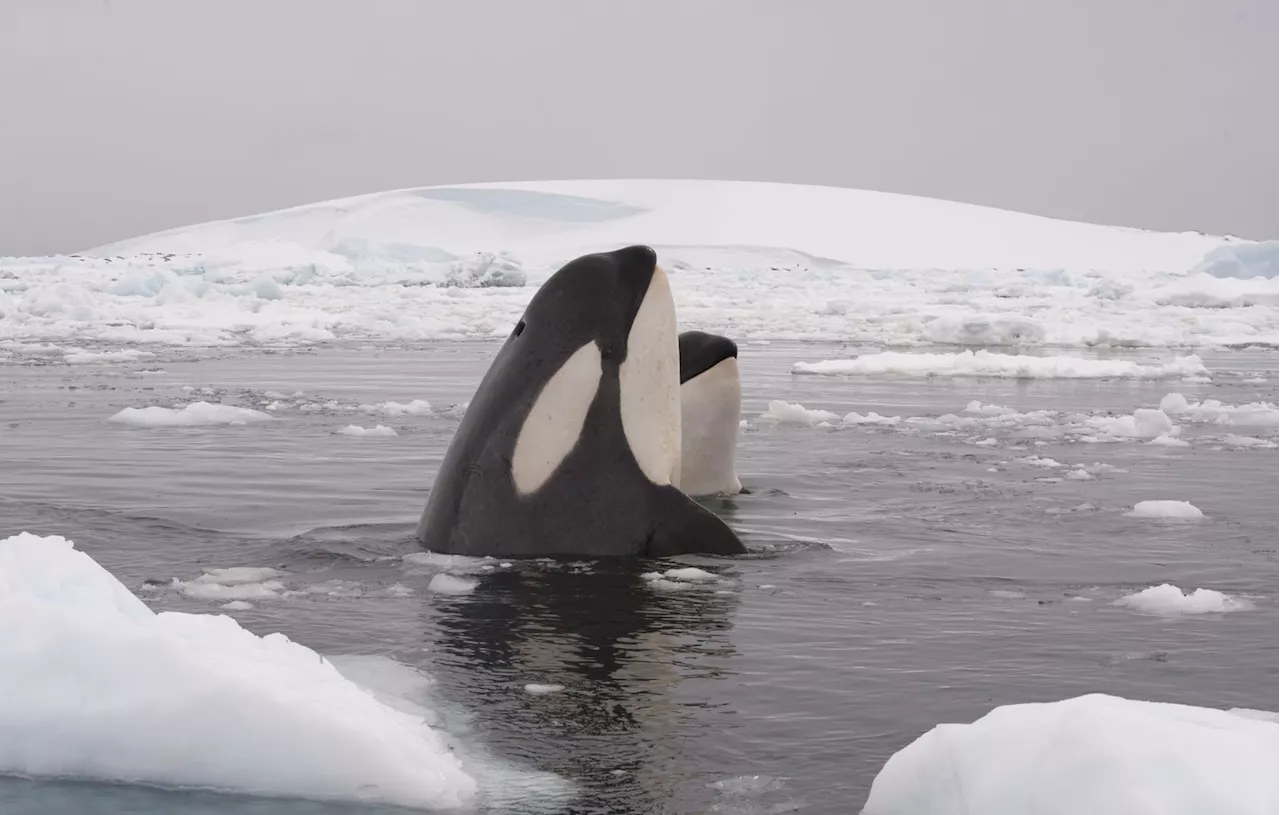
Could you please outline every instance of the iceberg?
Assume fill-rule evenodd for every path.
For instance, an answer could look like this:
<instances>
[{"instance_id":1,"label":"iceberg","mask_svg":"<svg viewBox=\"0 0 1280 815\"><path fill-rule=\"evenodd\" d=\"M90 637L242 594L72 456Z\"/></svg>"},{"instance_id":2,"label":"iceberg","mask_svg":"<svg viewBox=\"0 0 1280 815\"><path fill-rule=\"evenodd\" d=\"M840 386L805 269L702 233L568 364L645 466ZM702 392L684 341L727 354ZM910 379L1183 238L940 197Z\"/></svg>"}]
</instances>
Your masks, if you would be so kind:
<instances>
[{"instance_id":1,"label":"iceberg","mask_svg":"<svg viewBox=\"0 0 1280 815\"><path fill-rule=\"evenodd\" d=\"M1253 711L1222 710L1093 694L1055 702L1000 706L971 724L940 724L892 756L875 779L862 815L1075 815L1274 815L1280 803L1277 793L1280 729L1274 719Z\"/></svg>"},{"instance_id":2,"label":"iceberg","mask_svg":"<svg viewBox=\"0 0 1280 815\"><path fill-rule=\"evenodd\" d=\"M266 795L384 803L428 809L462 808L476 800L477 784L440 734L422 717L390 707L344 676L326 658L278 633L256 636L227 615L154 612L94 560L63 537L21 533L0 542L0 773L34 777L77 778Z\"/></svg>"}]
</instances>

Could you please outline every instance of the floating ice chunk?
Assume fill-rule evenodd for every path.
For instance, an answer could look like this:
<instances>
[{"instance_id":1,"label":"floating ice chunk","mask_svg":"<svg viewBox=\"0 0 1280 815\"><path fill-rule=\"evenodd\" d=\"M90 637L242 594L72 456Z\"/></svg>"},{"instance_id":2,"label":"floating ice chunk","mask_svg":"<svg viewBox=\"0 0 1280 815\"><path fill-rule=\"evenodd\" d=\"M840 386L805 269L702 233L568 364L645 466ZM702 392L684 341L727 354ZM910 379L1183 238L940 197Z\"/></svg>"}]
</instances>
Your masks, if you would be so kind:
<instances>
[{"instance_id":1,"label":"floating ice chunk","mask_svg":"<svg viewBox=\"0 0 1280 815\"><path fill-rule=\"evenodd\" d=\"M438 573L432 577L427 587L429 591L440 594L455 595L463 595L473 593L479 582L473 579L444 573Z\"/></svg>"},{"instance_id":2,"label":"floating ice chunk","mask_svg":"<svg viewBox=\"0 0 1280 815\"><path fill-rule=\"evenodd\" d=\"M394 428L379 424L371 428L367 428L357 425L348 425L335 432L338 434L343 435L363 437L381 437L398 436L397 432Z\"/></svg>"},{"instance_id":3,"label":"floating ice chunk","mask_svg":"<svg viewBox=\"0 0 1280 815\"><path fill-rule=\"evenodd\" d=\"M881 352L843 360L828 360L815 363L798 362L793 365L793 373L831 375L963 376L1009 378L1123 378L1152 379L1178 377L1196 374L1206 374L1207 370L1198 356L1177 357L1173 362L1162 365L1142 365L1128 360L1104 360L1059 356L1009 355L982 350L940 354L932 353Z\"/></svg>"},{"instance_id":4,"label":"floating ice chunk","mask_svg":"<svg viewBox=\"0 0 1280 815\"><path fill-rule=\"evenodd\" d=\"M107 419L111 422L144 427L206 426L211 425L233 425L274 420L269 414L251 409L219 404L213 404L201 401L179 408L167 408L155 406L143 408L126 408Z\"/></svg>"},{"instance_id":5,"label":"floating ice chunk","mask_svg":"<svg viewBox=\"0 0 1280 815\"><path fill-rule=\"evenodd\" d=\"M1146 438L1154 438L1160 436L1177 436L1181 431L1162 410L1136 409L1132 415L1115 417L1105 416L1088 417L1084 425L1106 434L1123 437Z\"/></svg>"},{"instance_id":6,"label":"floating ice chunk","mask_svg":"<svg viewBox=\"0 0 1280 815\"><path fill-rule=\"evenodd\" d=\"M715 580L718 579L718 575L695 567L687 567L683 568L670 569L664 572L664 576L669 579L696 582Z\"/></svg>"},{"instance_id":7,"label":"floating ice chunk","mask_svg":"<svg viewBox=\"0 0 1280 815\"><path fill-rule=\"evenodd\" d=\"M679 591L691 588L698 584L719 580L719 575L694 567L685 567L666 570L662 572L645 572L640 576L651 588L662 591Z\"/></svg>"},{"instance_id":8,"label":"floating ice chunk","mask_svg":"<svg viewBox=\"0 0 1280 815\"><path fill-rule=\"evenodd\" d=\"M647 585L655 590L664 591L682 591L692 588L694 584L682 581L670 580L659 576L658 578L647 581Z\"/></svg>"},{"instance_id":9,"label":"floating ice chunk","mask_svg":"<svg viewBox=\"0 0 1280 815\"><path fill-rule=\"evenodd\" d=\"M373 413L380 412L393 417L408 415L431 415L434 411L431 403L425 400L413 400L407 403L401 403L392 401L374 404L363 404L358 407L362 412Z\"/></svg>"},{"instance_id":10,"label":"floating ice chunk","mask_svg":"<svg viewBox=\"0 0 1280 815\"><path fill-rule=\"evenodd\" d=\"M1224 443L1231 446L1247 448L1275 449L1278 446L1276 442L1262 438L1232 434L1228 434L1224 439Z\"/></svg>"},{"instance_id":11,"label":"floating ice chunk","mask_svg":"<svg viewBox=\"0 0 1280 815\"><path fill-rule=\"evenodd\" d=\"M1166 434L1162 434L1150 440L1147 444L1159 446L1176 447L1189 447L1191 443Z\"/></svg>"},{"instance_id":12,"label":"floating ice chunk","mask_svg":"<svg viewBox=\"0 0 1280 815\"><path fill-rule=\"evenodd\" d=\"M96 352L77 349L68 349L64 354L63 358L66 363L74 364L108 362L134 361L152 358L156 356L154 352L132 349Z\"/></svg>"},{"instance_id":13,"label":"floating ice chunk","mask_svg":"<svg viewBox=\"0 0 1280 815\"><path fill-rule=\"evenodd\" d=\"M864 425L897 426L903 422L902 416L883 416L874 412L870 412L864 415L856 412L850 412L843 417L842 422L846 425Z\"/></svg>"},{"instance_id":14,"label":"floating ice chunk","mask_svg":"<svg viewBox=\"0 0 1280 815\"><path fill-rule=\"evenodd\" d=\"M559 684L547 684L531 683L524 686L525 692L534 695L543 695L560 692L564 690L564 686Z\"/></svg>"},{"instance_id":15,"label":"floating ice chunk","mask_svg":"<svg viewBox=\"0 0 1280 815\"><path fill-rule=\"evenodd\" d=\"M1253 606L1248 600L1237 599L1213 590L1199 588L1186 595L1178 587L1165 583L1113 601L1115 605L1128 607L1141 612L1166 615L1221 613L1248 610Z\"/></svg>"},{"instance_id":16,"label":"floating ice chunk","mask_svg":"<svg viewBox=\"0 0 1280 815\"><path fill-rule=\"evenodd\" d=\"M1137 518L1195 519L1204 518L1203 512L1189 502L1174 500L1151 500L1138 502L1126 515Z\"/></svg>"},{"instance_id":17,"label":"floating ice chunk","mask_svg":"<svg viewBox=\"0 0 1280 815\"><path fill-rule=\"evenodd\" d=\"M242 601L254 599L266 599L278 596L285 586L278 578L283 574L275 569L267 567L206 568L204 574L190 581L173 580L173 585L181 594L195 599L215 601Z\"/></svg>"},{"instance_id":18,"label":"floating ice chunk","mask_svg":"<svg viewBox=\"0 0 1280 815\"><path fill-rule=\"evenodd\" d=\"M1043 325L1035 319L1006 315L966 315L960 316L948 315L935 318L924 326L923 337L931 343L947 345L1034 345L1043 342L1046 333Z\"/></svg>"},{"instance_id":19,"label":"floating ice chunk","mask_svg":"<svg viewBox=\"0 0 1280 815\"><path fill-rule=\"evenodd\" d=\"M255 607L250 603L242 600L234 600L223 604L219 607L230 610L248 610Z\"/></svg>"},{"instance_id":20,"label":"floating ice chunk","mask_svg":"<svg viewBox=\"0 0 1280 815\"><path fill-rule=\"evenodd\" d=\"M1188 401L1183 394L1174 392L1168 394L1162 398L1159 406L1162 411L1169 415L1181 415L1189 411L1189 405Z\"/></svg>"},{"instance_id":21,"label":"floating ice chunk","mask_svg":"<svg viewBox=\"0 0 1280 815\"><path fill-rule=\"evenodd\" d=\"M282 573L278 570L270 567L230 567L228 568L206 568L201 576L197 577L194 582L206 584L237 585L249 583L256 583L280 577Z\"/></svg>"},{"instance_id":22,"label":"floating ice chunk","mask_svg":"<svg viewBox=\"0 0 1280 815\"><path fill-rule=\"evenodd\" d=\"M416 567L423 567L434 570L461 573L474 573L480 571L485 566L497 562L491 557L479 557L423 551L408 554L402 557L402 562Z\"/></svg>"},{"instance_id":23,"label":"floating ice chunk","mask_svg":"<svg viewBox=\"0 0 1280 815\"><path fill-rule=\"evenodd\" d=\"M202 582L198 580L186 582L175 580L174 585L181 594L194 599L215 601L242 600L257 600L275 597L285 588L283 583L277 580L269 580L261 582L252 582L226 585L214 582Z\"/></svg>"},{"instance_id":24,"label":"floating ice chunk","mask_svg":"<svg viewBox=\"0 0 1280 815\"><path fill-rule=\"evenodd\" d=\"M829 411L817 409L808 409L797 403L789 403L778 400L772 400L768 403L767 410L759 417L763 420L786 424L801 424L811 426L815 426L823 422L832 422L839 421L840 417L836 414Z\"/></svg>"},{"instance_id":25,"label":"floating ice chunk","mask_svg":"<svg viewBox=\"0 0 1280 815\"><path fill-rule=\"evenodd\" d=\"M977 400L968 403L964 409L965 413L973 414L983 417L992 417L1013 415L1017 415L1017 411L1009 407L992 404L984 404Z\"/></svg>"},{"instance_id":26,"label":"floating ice chunk","mask_svg":"<svg viewBox=\"0 0 1280 815\"><path fill-rule=\"evenodd\" d=\"M1067 466L1051 458L1047 457L1030 456L1021 458L1015 459L1016 462L1040 468L1058 468Z\"/></svg>"},{"instance_id":27,"label":"floating ice chunk","mask_svg":"<svg viewBox=\"0 0 1280 815\"><path fill-rule=\"evenodd\" d=\"M972 724L940 724L892 756L876 777L861 815L1023 815L1030 813L1089 813L1093 815L1271 815L1278 810L1276 767L1280 759L1276 723L1255 720L1221 710L1093 694L1060 701L999 706Z\"/></svg>"},{"instance_id":28,"label":"floating ice chunk","mask_svg":"<svg viewBox=\"0 0 1280 815\"><path fill-rule=\"evenodd\" d=\"M1134 435L1141 437L1172 436L1177 435L1179 431L1168 417L1162 410L1142 409L1136 409L1133 415Z\"/></svg>"},{"instance_id":29,"label":"floating ice chunk","mask_svg":"<svg viewBox=\"0 0 1280 815\"><path fill-rule=\"evenodd\" d=\"M1160 407L1167 413L1191 421L1223 425L1272 427L1280 425L1280 411L1275 404L1260 402L1238 405L1225 404L1217 400L1208 399L1203 402L1189 402L1183 394L1174 392L1168 394L1161 400Z\"/></svg>"},{"instance_id":30,"label":"floating ice chunk","mask_svg":"<svg viewBox=\"0 0 1280 815\"><path fill-rule=\"evenodd\" d=\"M473 803L477 786L442 739L422 719L389 708L344 677L322 656L278 633L259 638L227 616L153 611L67 539L22 534L0 541L0 730L0 772L40 777L76 777L182 787L195 786L264 795L367 801L427 808L463 807Z\"/></svg>"}]
</instances>

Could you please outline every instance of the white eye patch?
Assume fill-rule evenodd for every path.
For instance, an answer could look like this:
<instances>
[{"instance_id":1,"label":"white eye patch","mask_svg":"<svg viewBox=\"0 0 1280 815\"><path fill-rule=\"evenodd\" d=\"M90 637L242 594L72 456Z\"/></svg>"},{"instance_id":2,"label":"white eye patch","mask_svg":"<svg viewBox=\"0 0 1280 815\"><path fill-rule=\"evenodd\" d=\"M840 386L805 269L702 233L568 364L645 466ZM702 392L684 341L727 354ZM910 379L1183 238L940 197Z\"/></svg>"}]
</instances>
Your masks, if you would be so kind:
<instances>
[{"instance_id":1,"label":"white eye patch","mask_svg":"<svg viewBox=\"0 0 1280 815\"><path fill-rule=\"evenodd\" d=\"M598 345L593 341L580 347L544 385L521 427L512 458L511 472L518 494L528 495L541 488L576 445L581 436L587 414L596 396L602 374L601 357Z\"/></svg>"},{"instance_id":2,"label":"white eye patch","mask_svg":"<svg viewBox=\"0 0 1280 815\"><path fill-rule=\"evenodd\" d=\"M626 439L637 464L651 482L660 485L678 485L681 471L681 404L679 374L679 354L674 303L667 276L660 267L656 266L648 288L634 320L628 339L627 356L619 371L622 425Z\"/></svg>"}]
</instances>

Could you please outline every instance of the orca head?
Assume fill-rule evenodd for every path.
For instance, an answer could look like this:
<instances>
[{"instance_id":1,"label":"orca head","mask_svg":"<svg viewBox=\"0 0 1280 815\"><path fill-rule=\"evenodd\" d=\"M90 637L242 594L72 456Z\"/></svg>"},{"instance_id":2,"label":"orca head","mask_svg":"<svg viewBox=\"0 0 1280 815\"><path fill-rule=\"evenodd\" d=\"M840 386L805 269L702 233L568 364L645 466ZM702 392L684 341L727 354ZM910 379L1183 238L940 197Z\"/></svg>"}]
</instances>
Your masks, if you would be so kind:
<instances>
[{"instance_id":1,"label":"orca head","mask_svg":"<svg viewBox=\"0 0 1280 815\"><path fill-rule=\"evenodd\" d=\"M741 411L741 388L736 343L726 337L699 331L687 331L679 335L681 393L682 401L682 468L681 487L690 495L732 494L741 491L741 484L735 472L736 449Z\"/></svg>"},{"instance_id":2,"label":"orca head","mask_svg":"<svg viewBox=\"0 0 1280 815\"><path fill-rule=\"evenodd\" d=\"M543 485L576 444L603 377L616 376L619 383L619 418L628 445L641 471L652 483L678 485L680 470L680 427L679 354L673 298L666 274L658 264L655 251L646 246L633 246L610 252L581 256L562 267L538 289L502 350L542 384L517 438L512 458L512 473L518 492L529 495Z\"/></svg>"},{"instance_id":3,"label":"orca head","mask_svg":"<svg viewBox=\"0 0 1280 815\"><path fill-rule=\"evenodd\" d=\"M553 364L561 363L585 343L596 342L604 362L618 364L626 357L629 332L651 284L659 276L665 285L665 275L658 265L656 253L648 246L632 246L614 251L584 255L567 263L551 276L536 292L507 340L507 345L522 344L537 349L532 356Z\"/></svg>"},{"instance_id":4,"label":"orca head","mask_svg":"<svg viewBox=\"0 0 1280 815\"><path fill-rule=\"evenodd\" d=\"M738 347L734 341L726 337L701 331L692 330L681 333L678 339L680 363L680 380L682 384L710 370L726 359L736 359L738 355Z\"/></svg>"}]
</instances>

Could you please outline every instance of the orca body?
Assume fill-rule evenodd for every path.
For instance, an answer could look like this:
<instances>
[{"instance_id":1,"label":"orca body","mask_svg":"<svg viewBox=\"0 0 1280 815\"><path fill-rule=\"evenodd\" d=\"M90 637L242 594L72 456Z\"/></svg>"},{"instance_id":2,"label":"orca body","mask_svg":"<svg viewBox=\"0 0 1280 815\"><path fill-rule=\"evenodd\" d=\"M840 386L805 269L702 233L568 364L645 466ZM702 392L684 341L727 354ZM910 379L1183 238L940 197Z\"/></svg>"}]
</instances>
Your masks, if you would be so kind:
<instances>
[{"instance_id":1,"label":"orca body","mask_svg":"<svg viewBox=\"0 0 1280 815\"><path fill-rule=\"evenodd\" d=\"M699 331L687 331L679 335L682 418L682 457L681 488L691 496L741 493L743 487L735 471L736 449L741 418L741 391L736 342L726 337Z\"/></svg>"},{"instance_id":2,"label":"orca body","mask_svg":"<svg viewBox=\"0 0 1280 815\"><path fill-rule=\"evenodd\" d=\"M667 278L650 247L634 246L612 252L587 255L569 262L543 284L495 358L470 403L440 467L415 535L424 548L441 553L503 557L584 556L669 556L688 553L737 554L747 550L722 520L681 491L681 390L674 304Z\"/></svg>"}]
</instances>

